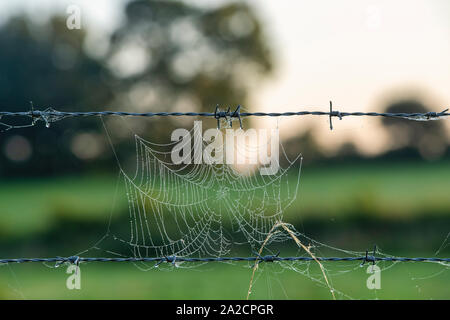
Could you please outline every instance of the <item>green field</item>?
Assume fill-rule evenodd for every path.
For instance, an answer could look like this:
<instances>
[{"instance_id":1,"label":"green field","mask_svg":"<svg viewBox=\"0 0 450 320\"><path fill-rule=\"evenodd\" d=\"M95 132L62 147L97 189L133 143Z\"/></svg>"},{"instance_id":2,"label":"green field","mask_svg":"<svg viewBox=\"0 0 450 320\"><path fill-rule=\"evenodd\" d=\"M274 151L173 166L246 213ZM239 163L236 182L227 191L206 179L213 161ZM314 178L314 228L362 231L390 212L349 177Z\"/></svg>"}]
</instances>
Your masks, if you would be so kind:
<instances>
[{"instance_id":1,"label":"green field","mask_svg":"<svg viewBox=\"0 0 450 320\"><path fill-rule=\"evenodd\" d=\"M129 264L90 264L81 266L81 290L67 290L66 285L67 274L64 267L53 269L40 265L22 265L0 267L0 298L7 299L167 299L245 299L247 294L252 271L246 263L231 265L213 264L191 269L162 270L154 269L144 272ZM352 267L353 271L339 275L329 275L338 299L449 299L450 272L440 265L432 264L402 264L381 272L381 290L369 290L366 286L366 267L360 267L356 262ZM266 267L260 269L250 299L331 299L331 294L327 288L302 274L272 266ZM316 279L322 279L314 266L310 265ZM334 267L329 264L325 266L332 271Z\"/></svg>"},{"instance_id":2,"label":"green field","mask_svg":"<svg viewBox=\"0 0 450 320\"><path fill-rule=\"evenodd\" d=\"M450 256L447 234L450 230L450 161L434 163L423 162L366 164L303 168L299 196L285 215L285 221L294 224L296 228L322 242L345 249L361 251L381 242L384 253L406 256L433 256L442 244L440 256ZM69 255L91 247L92 241L103 236L112 209L120 214L127 214L127 204L124 197L124 188L116 176L90 176L0 181L0 247L2 259L28 256ZM82 289L71 291L65 288L65 267L55 269L39 264L0 266L0 298L34 298L51 299L55 298L186 299L245 299L252 271L247 263L238 263L231 265L217 263L189 269L165 267L144 272L130 264L82 264ZM426 263L382 265L382 289L374 291L366 288L366 268L356 263L326 265L331 280L339 298L374 299L450 299L450 275L448 266ZM306 265L299 264L300 273L274 265L261 268L251 298L298 299L329 299L331 295L326 287L304 275L305 271L317 280L323 280L317 266L312 263Z\"/></svg>"},{"instance_id":3,"label":"green field","mask_svg":"<svg viewBox=\"0 0 450 320\"><path fill-rule=\"evenodd\" d=\"M410 218L428 213L450 214L450 199L448 192L450 185L450 161L435 163L391 163L371 165L351 165L334 168L310 168L304 167L302 171L299 196L285 214L285 221L294 223L298 219L325 217L341 217L361 211L387 219L398 217ZM62 216L73 216L75 220L106 220L112 210L112 199L118 199L114 205L117 211L127 208L124 197L115 197L117 185L117 194L121 195L125 193L123 184L114 176L70 176L66 177L48 179L0 181L0 230L3 234L13 236L22 235L51 228L53 222Z\"/></svg>"}]
</instances>

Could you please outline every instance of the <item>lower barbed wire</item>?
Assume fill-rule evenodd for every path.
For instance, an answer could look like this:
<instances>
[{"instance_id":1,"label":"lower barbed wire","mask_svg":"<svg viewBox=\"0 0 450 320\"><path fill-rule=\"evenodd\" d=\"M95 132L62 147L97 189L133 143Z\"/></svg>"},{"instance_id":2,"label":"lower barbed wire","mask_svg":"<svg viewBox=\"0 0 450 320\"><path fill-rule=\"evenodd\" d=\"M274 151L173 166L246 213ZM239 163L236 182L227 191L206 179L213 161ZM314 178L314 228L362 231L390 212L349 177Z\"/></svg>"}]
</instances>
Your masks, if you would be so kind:
<instances>
[{"instance_id":1,"label":"lower barbed wire","mask_svg":"<svg viewBox=\"0 0 450 320\"><path fill-rule=\"evenodd\" d=\"M77 264L85 262L153 262L160 264L165 262L173 264L176 262L236 262L242 261L251 262L270 262L293 261L305 262L310 261L336 262L343 261L358 261L375 263L379 261L394 262L450 262L450 258L422 257L378 257L372 256L336 257L321 257L295 256L281 257L277 255L269 255L261 256L240 257L179 257L175 256L159 257L81 257L77 256L65 257L39 258L26 258L0 259L0 264L27 263L45 263L43 262L51 263L53 262L59 265L64 263Z\"/></svg>"}]
</instances>

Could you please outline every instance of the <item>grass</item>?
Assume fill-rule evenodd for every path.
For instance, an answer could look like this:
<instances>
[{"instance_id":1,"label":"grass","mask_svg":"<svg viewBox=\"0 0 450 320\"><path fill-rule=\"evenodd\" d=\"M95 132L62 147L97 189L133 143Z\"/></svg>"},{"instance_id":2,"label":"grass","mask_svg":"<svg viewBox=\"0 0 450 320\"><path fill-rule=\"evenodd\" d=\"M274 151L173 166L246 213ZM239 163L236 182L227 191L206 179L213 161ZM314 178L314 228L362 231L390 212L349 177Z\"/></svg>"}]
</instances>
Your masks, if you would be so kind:
<instances>
[{"instance_id":1,"label":"grass","mask_svg":"<svg viewBox=\"0 0 450 320\"><path fill-rule=\"evenodd\" d=\"M98 263L81 266L81 290L67 290L66 281L68 276L65 272L66 268L53 269L40 265L26 265L4 266L0 268L0 298L5 299L212 299L245 299L247 292L251 274L250 266L243 263L235 265L211 264L192 269L160 270L155 269L145 272L138 270L134 265L117 263L105 264ZM381 272L381 290L369 290L366 286L366 267L359 267L358 263L354 263L349 269L353 271L337 275L333 273L334 265L326 264L326 268L331 271L330 279L339 299L449 299L448 285L450 281L450 272L440 265L422 263L399 264ZM331 295L327 288L303 275L290 270L284 270L274 265L263 267L258 272L250 299L330 299ZM314 268L314 264L310 264L311 272L320 280L320 272ZM336 268L335 272L343 271ZM338 294L342 292L345 296Z\"/></svg>"},{"instance_id":2,"label":"grass","mask_svg":"<svg viewBox=\"0 0 450 320\"><path fill-rule=\"evenodd\" d=\"M450 162L436 163L412 163L359 165L336 168L303 168L300 187L300 193L297 199L285 214L285 220L293 223L300 217L304 219L311 217L342 217L360 211L385 218L400 217L410 217L434 212L447 214L450 207L448 192L450 186ZM0 182L0 232L8 236L30 235L34 232L42 232L51 228L53 222L63 215L72 216L79 220L105 220L110 214L118 180L116 176L71 177L36 179ZM119 182L118 191L119 196L115 205L116 211L125 211L127 207L124 197L124 187Z\"/></svg>"},{"instance_id":3,"label":"grass","mask_svg":"<svg viewBox=\"0 0 450 320\"><path fill-rule=\"evenodd\" d=\"M379 217L388 226L393 217L411 221L424 217L438 217L439 225L444 230L449 221L450 201L448 194L450 187L450 162L437 163L365 164L339 167L303 168L299 197L285 215L285 221L293 223L320 218L322 226L332 219L353 219L354 215ZM92 299L238 299L245 298L250 280L251 271L247 264L228 265L222 264L210 264L192 269L179 268L173 271L153 270L144 273L131 264L97 264L82 265L82 290L68 291L65 286L67 275L64 268L54 269L32 264L0 266L0 298L9 299L13 298L64 299L81 298ZM102 236L112 207L117 211L127 213L127 204L123 196L125 192L122 184L118 185L116 198L117 177L109 176L59 177L58 178L0 181L0 245L8 240L8 245L2 249L14 250L20 257L29 247L32 252L38 252L35 237L48 234L60 229L64 236L67 228L62 229L61 221L69 223L80 236L74 240L76 245L86 247L77 227L86 232L85 226L94 225L103 226L98 236ZM450 274L447 266L427 263L398 264L382 272L382 290L372 291L367 289L365 268L358 267L358 262L342 268L336 265L327 265L333 286L350 297L360 299L450 299L450 293L446 284L450 283ZM296 272L279 268L275 264L264 268L265 272L259 273L252 294L255 299L312 299L331 298L327 288ZM340 246L357 250L366 245L361 240L364 234L358 235L359 230L355 229L346 242ZM442 243L444 235L431 224L427 227L429 232L437 234L438 244ZM419 242L430 243L429 233L417 238L416 232L410 231ZM309 270L320 280L320 271L312 263ZM398 245L405 250L413 244L403 244L398 238ZM327 241L330 245L337 244L336 233L333 241ZM330 230L335 232L337 226L333 224ZM379 234L369 235L370 241ZM418 256L419 252L412 252L411 256ZM75 252L68 247L67 252Z\"/></svg>"},{"instance_id":4,"label":"grass","mask_svg":"<svg viewBox=\"0 0 450 320\"><path fill-rule=\"evenodd\" d=\"M51 228L54 220L63 215L76 216L77 219L90 220L105 220L110 214L112 207L111 199L114 197L117 181L115 177L74 177L70 176L61 178L21 180L0 182L0 232L12 236L28 235L35 232L41 232ZM118 203L119 210L126 203ZM123 193L123 188L119 190Z\"/></svg>"},{"instance_id":5,"label":"grass","mask_svg":"<svg viewBox=\"0 0 450 320\"><path fill-rule=\"evenodd\" d=\"M448 197L448 191L450 187L450 162L437 163L415 162L409 163L359 164L335 168L314 168L310 170L304 167L300 188L300 196L289 213L301 212L305 214L323 215L330 216L337 215L341 216L353 212L355 206L366 207L367 211L386 218L404 216L409 217L426 213L431 211L435 212L448 213L450 206L450 197Z\"/></svg>"}]
</instances>

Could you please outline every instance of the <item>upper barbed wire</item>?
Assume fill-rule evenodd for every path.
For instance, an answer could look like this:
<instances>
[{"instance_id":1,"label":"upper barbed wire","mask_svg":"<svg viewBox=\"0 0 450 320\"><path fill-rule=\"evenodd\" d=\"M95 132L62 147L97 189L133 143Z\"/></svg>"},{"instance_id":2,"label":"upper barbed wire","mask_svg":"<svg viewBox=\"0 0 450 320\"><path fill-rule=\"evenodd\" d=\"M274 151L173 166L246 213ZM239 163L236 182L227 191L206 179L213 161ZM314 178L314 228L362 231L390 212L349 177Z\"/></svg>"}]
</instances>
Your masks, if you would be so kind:
<instances>
[{"instance_id":1,"label":"upper barbed wire","mask_svg":"<svg viewBox=\"0 0 450 320\"><path fill-rule=\"evenodd\" d=\"M31 124L26 126L33 126L39 120L44 121L48 127L50 123L59 121L66 118L83 117L108 116L135 117L211 117L217 119L218 123L218 128L220 128L220 120L224 119L231 122L234 119L238 119L242 129L242 124L241 117L278 117L301 116L311 115L314 116L328 116L330 120L330 129L333 130L332 118L337 117L342 120L343 117L358 116L399 118L416 121L422 121L439 120L450 115L447 108L440 112L420 112L410 113L400 112L396 113L388 112L363 112L359 111L353 112L344 112L333 110L332 102L330 100L330 111L310 111L272 112L240 112L240 105L232 112L229 107L226 111L222 111L216 106L215 112L145 112L141 113L137 112L115 111L94 111L80 112L60 111L50 108L43 110L36 110L33 108L29 111L16 112L6 111L0 111L0 117L30 117L32 120ZM3 123L7 128L6 130L18 127L25 127L23 126L16 126Z\"/></svg>"}]
</instances>

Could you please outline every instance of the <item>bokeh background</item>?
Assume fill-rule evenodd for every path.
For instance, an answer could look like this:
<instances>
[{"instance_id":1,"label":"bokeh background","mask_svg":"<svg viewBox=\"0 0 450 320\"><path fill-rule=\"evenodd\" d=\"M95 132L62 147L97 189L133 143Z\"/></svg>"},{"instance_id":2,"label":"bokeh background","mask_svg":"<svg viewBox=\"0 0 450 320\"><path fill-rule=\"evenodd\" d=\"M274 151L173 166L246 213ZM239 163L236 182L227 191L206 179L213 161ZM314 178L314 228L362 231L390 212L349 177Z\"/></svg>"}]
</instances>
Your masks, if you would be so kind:
<instances>
[{"instance_id":1,"label":"bokeh background","mask_svg":"<svg viewBox=\"0 0 450 320\"><path fill-rule=\"evenodd\" d=\"M62 111L213 111L216 104L235 107L239 103L248 111L328 110L328 101L332 100L337 111L440 112L450 106L450 3L445 0L421 1L223 1L90 1L21 1L0 2L0 109L6 111L28 111L32 100L35 109L53 108ZM362 251L376 244L387 254L409 256L449 256L450 208L450 124L447 120L425 122L372 118L335 119L332 132L326 116L277 119L245 119L244 127L279 127L283 145L290 157L302 152L304 159L300 196L286 213L285 220L316 240L344 249ZM7 125L28 125L31 119L0 118L0 254L2 258L23 257L69 256L90 247L105 233L117 184L117 163L101 122L97 119L67 119L57 122L7 130ZM143 272L130 265L97 265L83 267L83 289L78 291L66 290L64 270L38 265L0 266L0 298L20 298L245 298L251 273L249 267L221 265L168 272ZM426 264L394 267L383 272L383 290L372 292L365 287L365 270L354 271L333 280L336 287L354 298L450 298L448 267ZM330 298L328 290L296 272L267 270L253 291L256 298ZM192 128L192 119L125 120L134 133L163 143L175 127ZM105 119L117 153L126 164L136 161L132 137L122 121ZM70 30L67 25L71 4L81 10L81 29ZM118 200L113 207L119 214L128 215L126 202Z\"/></svg>"}]
</instances>

